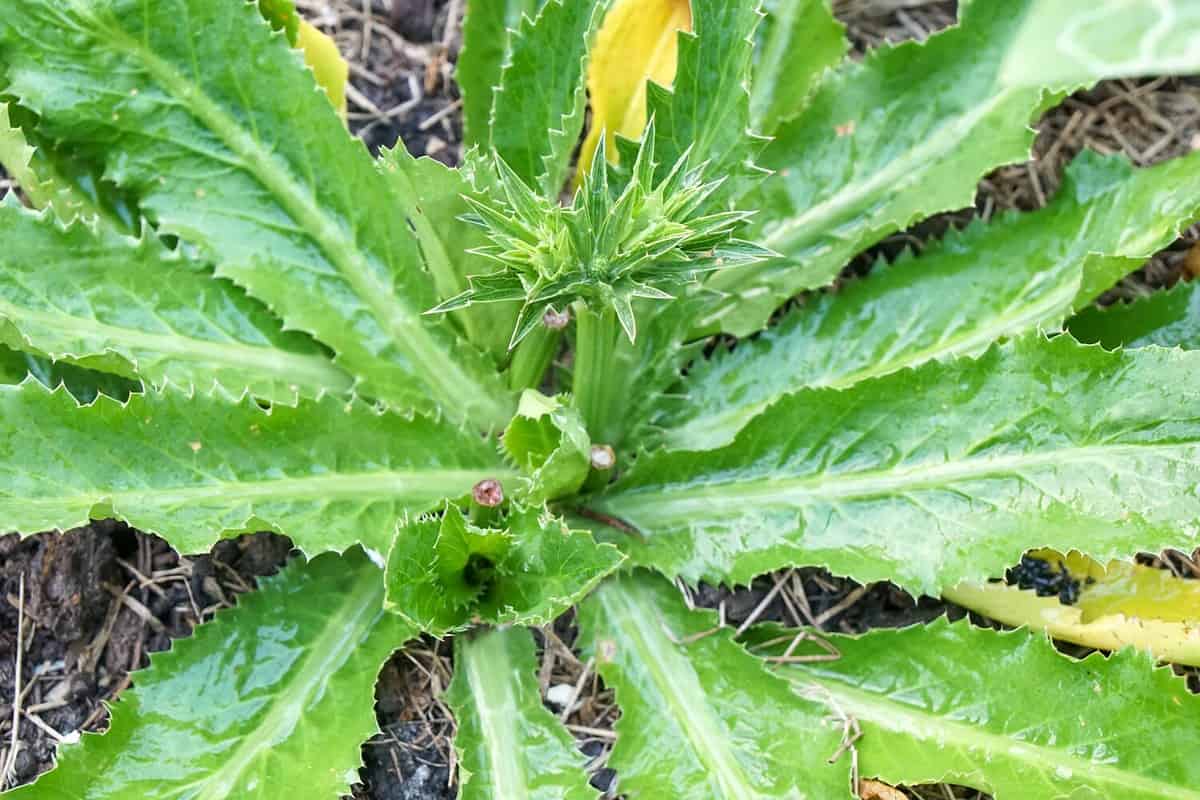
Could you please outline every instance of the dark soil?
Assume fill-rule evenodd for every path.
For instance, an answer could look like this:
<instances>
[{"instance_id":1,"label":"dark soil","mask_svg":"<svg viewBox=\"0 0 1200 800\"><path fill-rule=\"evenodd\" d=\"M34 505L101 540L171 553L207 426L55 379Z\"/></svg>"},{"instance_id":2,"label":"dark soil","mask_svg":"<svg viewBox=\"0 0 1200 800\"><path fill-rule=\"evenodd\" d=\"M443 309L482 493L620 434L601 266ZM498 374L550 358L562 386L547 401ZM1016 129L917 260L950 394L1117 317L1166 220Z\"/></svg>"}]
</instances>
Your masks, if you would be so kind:
<instances>
[{"instance_id":1,"label":"dark soil","mask_svg":"<svg viewBox=\"0 0 1200 800\"><path fill-rule=\"evenodd\" d=\"M24 720L14 778L20 783L31 779L52 764L56 736L104 729L108 713L102 704L130 684L129 673L148 664L148 653L168 648L172 639L189 635L196 624L233 605L238 594L253 589L256 577L274 573L285 561L292 547L286 538L265 534L222 541L209 554L183 558L157 537L145 535L115 521L100 521L64 534L42 534L21 539L15 533L0 537L0 661L0 717L10 720L20 598L24 592L22 675Z\"/></svg>"},{"instance_id":2,"label":"dark soil","mask_svg":"<svg viewBox=\"0 0 1200 800\"><path fill-rule=\"evenodd\" d=\"M23 705L41 724L22 724L15 779L23 783L51 766L55 742L80 730L102 730L108 722L103 702L130 684L130 671L147 664L147 653L163 649L254 587L255 578L276 572L292 552L288 539L264 533L219 543L209 554L181 557L158 538L103 520L65 535L0 536L0 702L11 701L21 587L24 583ZM348 122L374 152L402 140L411 152L455 164L462 157L460 100L452 75L461 41L462 0L371 0L367 16L360 0L300 1L301 10L333 36L353 64ZM873 247L847 267L844 281L866 274L879 256L894 258L904 247L916 248L976 215L989 216L1001 208L1039 208L1056 189L1065 163L1084 146L1107 152L1123 152L1141 166L1200 148L1200 79L1110 81L1070 99L1039 122L1034 161L997 170L981 182L975 208L932 218ZM381 732L363 746L364 764L353 800L440 800L454 797L456 769L451 742L454 721L439 697L451 678L450 646L425 640L394 655L382 671L375 691ZM727 621L775 620L846 632L909 624L963 611L931 598L914 599L888 583L864 587L816 569L795 569L764 577L738 592L701 585L692 595L698 605L724 608ZM569 614L538 636L542 645L541 688L583 680L584 692L567 721L591 762L593 784L611 796L613 774L602 766L619 712L610 693L576 656L574 618ZM885 42L925 37L953 22L957 3L908 0L834 0L835 11L848 24L856 56ZM1130 297L1175 282L1200 261L1192 247L1199 237L1194 228L1106 298ZM911 797L983 799L974 791L941 785L904 789ZM1156 564L1200 577L1196 560L1169 553ZM0 703L0 752L6 744L11 707Z\"/></svg>"}]
</instances>

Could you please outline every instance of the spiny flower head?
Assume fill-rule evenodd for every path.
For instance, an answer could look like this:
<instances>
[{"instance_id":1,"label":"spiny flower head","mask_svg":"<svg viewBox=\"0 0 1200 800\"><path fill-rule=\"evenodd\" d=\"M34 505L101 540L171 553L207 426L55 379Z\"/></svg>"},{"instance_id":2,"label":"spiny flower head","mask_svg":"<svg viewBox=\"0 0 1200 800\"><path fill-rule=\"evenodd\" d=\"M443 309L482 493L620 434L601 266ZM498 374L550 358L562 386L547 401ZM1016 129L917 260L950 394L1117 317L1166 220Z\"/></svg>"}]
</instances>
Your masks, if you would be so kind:
<instances>
[{"instance_id":1,"label":"spiny flower head","mask_svg":"<svg viewBox=\"0 0 1200 800\"><path fill-rule=\"evenodd\" d=\"M705 212L705 206L724 180L704 181L704 165L689 169L687 151L660 182L655 183L654 122L650 120L624 187L610 186L610 169L601 146L595 151L586 180L576 191L571 205L565 207L536 193L495 153L500 198L465 198L475 212L464 218L486 229L491 244L469 251L501 265L499 271L470 278L470 288L426 313L444 313L477 303L519 301L523 304L509 344L510 350L535 328L547 311L561 310L578 299L599 313L611 307L630 341L636 338L636 323L631 302L636 298L671 300L675 292L715 270L748 264L772 255L771 251L732 235L752 214L740 211Z\"/></svg>"}]
</instances>

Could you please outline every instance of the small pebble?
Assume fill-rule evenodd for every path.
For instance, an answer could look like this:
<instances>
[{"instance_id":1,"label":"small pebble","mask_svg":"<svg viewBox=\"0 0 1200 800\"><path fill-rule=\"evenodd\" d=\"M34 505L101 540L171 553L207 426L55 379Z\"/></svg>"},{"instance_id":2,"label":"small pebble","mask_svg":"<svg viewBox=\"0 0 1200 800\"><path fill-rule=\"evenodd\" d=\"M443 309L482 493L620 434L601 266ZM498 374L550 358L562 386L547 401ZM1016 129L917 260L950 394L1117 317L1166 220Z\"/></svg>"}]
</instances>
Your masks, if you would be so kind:
<instances>
[{"instance_id":1,"label":"small pebble","mask_svg":"<svg viewBox=\"0 0 1200 800\"><path fill-rule=\"evenodd\" d=\"M551 704L561 709L566 707L572 700L574 693L574 687L568 684L562 683L550 686L546 693L546 700Z\"/></svg>"}]
</instances>

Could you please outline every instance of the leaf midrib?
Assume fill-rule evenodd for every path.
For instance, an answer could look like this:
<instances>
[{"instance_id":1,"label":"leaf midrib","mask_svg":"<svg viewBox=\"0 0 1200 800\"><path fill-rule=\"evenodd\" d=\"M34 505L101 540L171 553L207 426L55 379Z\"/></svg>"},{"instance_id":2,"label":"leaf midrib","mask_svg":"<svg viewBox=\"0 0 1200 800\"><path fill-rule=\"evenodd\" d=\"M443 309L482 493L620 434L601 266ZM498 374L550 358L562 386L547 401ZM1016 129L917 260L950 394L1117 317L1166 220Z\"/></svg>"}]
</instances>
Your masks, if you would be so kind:
<instances>
[{"instance_id":1,"label":"leaf midrib","mask_svg":"<svg viewBox=\"0 0 1200 800\"><path fill-rule=\"evenodd\" d=\"M295 687L290 701L276 702L255 728L239 738L233 750L225 754L222 764L207 780L195 800L224 800L232 795L248 766L265 750L283 741L295 726L312 699L349 659L383 611L384 582L380 573L373 565L365 564L352 591L343 595L343 607L328 619L323 632L310 647L294 679L287 683Z\"/></svg>"},{"instance_id":2,"label":"leaf midrib","mask_svg":"<svg viewBox=\"0 0 1200 800\"><path fill-rule=\"evenodd\" d=\"M1148 442L1111 445L1093 445L917 465L908 469L880 470L787 478L777 478L761 474L748 478L739 478L735 471L726 481L679 482L616 493L600 503L601 507L635 519L638 514L655 521L678 519L702 521L729 507L743 512L746 507L797 506L805 501L851 499L879 496L895 496L906 492L941 488L950 484L971 480L1018 475L1026 468L1054 465L1060 468L1072 463L1134 457L1150 453L1189 455L1200 449L1200 442Z\"/></svg>"},{"instance_id":3,"label":"leaf midrib","mask_svg":"<svg viewBox=\"0 0 1200 800\"><path fill-rule=\"evenodd\" d=\"M395 470L353 473L342 473L251 481L214 481L201 486L151 487L110 491L100 487L86 494L25 496L0 494L0 502L7 497L24 506L77 506L106 501L116 505L168 507L217 499L223 503L263 499L280 501L309 500L341 501L348 500L400 500L417 494L437 499L462 493L483 477L493 477L502 481L516 478L512 471L481 468L453 470Z\"/></svg>"},{"instance_id":4,"label":"leaf midrib","mask_svg":"<svg viewBox=\"0 0 1200 800\"><path fill-rule=\"evenodd\" d=\"M20 328L22 321L44 325L58 333L85 339L96 338L126 346L131 350L157 353L184 360L208 364L240 372L254 371L257 378L264 377L288 387L308 387L308 396L318 396L325 390L337 393L349 391L354 380L323 357L290 352L279 348L250 345L235 341L219 342L192 338L179 333L159 334L110 324L61 312L43 311L17 306L0 298L0 318L7 318ZM51 353L55 358L79 358L92 353ZM230 386L226 388L240 391L244 386ZM136 355L132 359L135 370L138 366Z\"/></svg>"},{"instance_id":5,"label":"leaf midrib","mask_svg":"<svg viewBox=\"0 0 1200 800\"><path fill-rule=\"evenodd\" d=\"M510 681L516 673L501 634L492 634L482 641L476 641L464 649L468 681L492 772L493 796L499 798L528 798L530 793L525 774L523 757L512 750L520 741L514 725L519 715L517 703Z\"/></svg>"},{"instance_id":6,"label":"leaf midrib","mask_svg":"<svg viewBox=\"0 0 1200 800\"><path fill-rule=\"evenodd\" d=\"M663 441L673 449L688 449L691 432L700 430L702 443L712 442L717 432L729 434L718 442L718 446L728 443L744 425L782 397L810 388L846 388L862 381L880 377L942 357L968 355L1008 335L1030 329L1036 324L1046 322L1056 310L1065 316L1070 310L1070 304L1078 292L1082 277L1081 271L1074 281L1061 282L1053 291L1042 294L1030 303L1013 302L1004 314L993 316L990 324L983 326L968 326L954 335L922 348L906 352L899 358L876 360L870 365L848 373L820 376L804 384L770 394L765 399L741 406L731 406L717 412L693 417L683 425L667 431ZM1050 269L1039 271L1043 273L1055 270L1065 262L1077 261L1078 253L1073 251Z\"/></svg>"},{"instance_id":7,"label":"leaf midrib","mask_svg":"<svg viewBox=\"0 0 1200 800\"><path fill-rule=\"evenodd\" d=\"M714 716L702 690L689 692L698 681L691 666L657 626L663 624L659 610L652 601L648 601L644 590L630 586L629 579L617 579L600 588L598 595L609 619L624 635L619 647L629 642L645 666L655 687L668 706L667 715L678 723L698 761L713 774L725 800L762 800L763 795L755 789L730 748L731 740Z\"/></svg>"},{"instance_id":8,"label":"leaf midrib","mask_svg":"<svg viewBox=\"0 0 1200 800\"><path fill-rule=\"evenodd\" d=\"M799 694L805 697L828 704L828 697L832 696L841 712L863 721L867 721L893 732L941 742L953 742L955 746L988 754L988 758L1011 757L1043 773L1060 769L1066 774L1101 779L1105 785L1147 792L1172 800L1200 800L1200 790L1190 789L1120 770L1106 764L1074 756L1054 748L995 733L900 702L891 702L867 691L841 682L827 675L825 680L788 676Z\"/></svg>"},{"instance_id":9,"label":"leaf midrib","mask_svg":"<svg viewBox=\"0 0 1200 800\"><path fill-rule=\"evenodd\" d=\"M72 0L72 8L110 36L113 44L145 65L148 72L184 107L206 126L240 159L241 167L276 197L282 207L318 245L325 256L346 279L359 299L396 343L403 343L420 367L420 377L433 391L441 405L464 414L466 409L483 401L490 402L492 422L504 415L487 393L462 371L452 353L442 348L422 322L420 313L401 304L392 288L379 279L354 238L346 233L342 224L329 218L302 187L297 184L286 167L279 164L279 157L246 132L197 85L191 82L173 67L123 30L105 25ZM395 368L400 366L391 362L384 362Z\"/></svg>"},{"instance_id":10,"label":"leaf midrib","mask_svg":"<svg viewBox=\"0 0 1200 800\"><path fill-rule=\"evenodd\" d=\"M768 247L785 253L814 235L822 235L833 228L833 221L839 218L844 212L877 195L894 196L896 186L907 186L919 180L926 172L930 163L939 163L935 158L953 149L971 132L980 121L1019 91L994 87L994 92L991 98L976 107L941 124L933 134L928 136L918 145L905 153L903 157L894 159L883 168L847 185L826 200L811 207L768 232L763 244ZM927 168L914 168L914 162Z\"/></svg>"}]
</instances>

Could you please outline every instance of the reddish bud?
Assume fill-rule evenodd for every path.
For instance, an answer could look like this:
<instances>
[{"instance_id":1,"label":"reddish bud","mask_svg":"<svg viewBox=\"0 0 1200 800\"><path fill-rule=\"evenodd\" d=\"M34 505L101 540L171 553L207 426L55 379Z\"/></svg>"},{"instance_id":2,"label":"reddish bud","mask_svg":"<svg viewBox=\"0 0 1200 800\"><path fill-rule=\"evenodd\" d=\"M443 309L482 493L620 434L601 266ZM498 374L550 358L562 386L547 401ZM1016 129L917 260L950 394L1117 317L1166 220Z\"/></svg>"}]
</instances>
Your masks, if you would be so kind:
<instances>
[{"instance_id":1,"label":"reddish bud","mask_svg":"<svg viewBox=\"0 0 1200 800\"><path fill-rule=\"evenodd\" d=\"M504 495L502 487L499 481L490 478L482 480L475 485L472 490L472 495L475 502L482 506L492 508L499 506L504 501Z\"/></svg>"}]
</instances>

